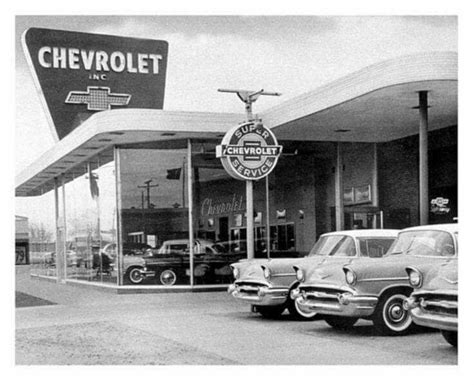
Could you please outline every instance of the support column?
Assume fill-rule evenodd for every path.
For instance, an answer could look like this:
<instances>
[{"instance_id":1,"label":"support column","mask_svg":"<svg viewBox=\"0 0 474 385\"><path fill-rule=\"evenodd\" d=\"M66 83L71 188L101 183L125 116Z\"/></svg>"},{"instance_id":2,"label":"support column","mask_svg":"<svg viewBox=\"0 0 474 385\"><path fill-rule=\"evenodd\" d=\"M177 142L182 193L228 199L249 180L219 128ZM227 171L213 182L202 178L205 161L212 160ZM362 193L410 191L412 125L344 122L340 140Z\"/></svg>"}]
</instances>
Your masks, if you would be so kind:
<instances>
[{"instance_id":1,"label":"support column","mask_svg":"<svg viewBox=\"0 0 474 385\"><path fill-rule=\"evenodd\" d=\"M187 173L188 195L188 218L189 236L190 248L189 246L190 264L190 284L192 288L194 285L194 234L193 211L193 179L192 156L192 144L190 138L187 141Z\"/></svg>"},{"instance_id":2,"label":"support column","mask_svg":"<svg viewBox=\"0 0 474 385\"><path fill-rule=\"evenodd\" d=\"M335 179L335 211L336 227L336 231L344 230L344 214L343 191L343 167L342 152L341 143L338 142L336 145L336 156Z\"/></svg>"},{"instance_id":3,"label":"support column","mask_svg":"<svg viewBox=\"0 0 474 385\"><path fill-rule=\"evenodd\" d=\"M63 267L62 269L63 275L61 278L64 283L65 283L67 276L67 229L66 222L67 224L66 217L66 200L65 179L63 174L61 177L62 199L62 223L61 223L63 238L63 256L62 263Z\"/></svg>"},{"instance_id":4,"label":"support column","mask_svg":"<svg viewBox=\"0 0 474 385\"><path fill-rule=\"evenodd\" d=\"M59 187L59 182L57 176L54 180L54 189L55 211L55 219L56 239L55 252L56 256L55 260L56 266L56 273L57 283L64 283L64 265L63 261L65 256L64 249L64 235L62 225L62 221L60 217Z\"/></svg>"},{"instance_id":5,"label":"support column","mask_svg":"<svg viewBox=\"0 0 474 385\"><path fill-rule=\"evenodd\" d=\"M379 206L379 202L378 169L378 160L377 143L373 143L373 158L372 181L372 204L375 208ZM377 228L377 217L374 212L375 217L373 223L373 229ZM383 227L382 216L380 214L380 225L382 229Z\"/></svg>"},{"instance_id":6,"label":"support column","mask_svg":"<svg viewBox=\"0 0 474 385\"><path fill-rule=\"evenodd\" d=\"M428 166L428 91L419 91L419 114L420 118L419 125L419 195L420 225L424 225L428 224L429 214L429 197L428 182L429 184L428 175L429 171Z\"/></svg>"},{"instance_id":7,"label":"support column","mask_svg":"<svg viewBox=\"0 0 474 385\"><path fill-rule=\"evenodd\" d=\"M246 222L247 234L247 259L254 259L254 220L253 216L254 211L253 196L253 180L246 180L246 208L247 218Z\"/></svg>"},{"instance_id":8,"label":"support column","mask_svg":"<svg viewBox=\"0 0 474 385\"><path fill-rule=\"evenodd\" d=\"M116 188L116 234L117 246L116 250L117 256L117 283L119 286L123 285L123 271L124 269L122 240L122 197L121 180L120 157L120 150L118 147L114 147L115 176Z\"/></svg>"},{"instance_id":9,"label":"support column","mask_svg":"<svg viewBox=\"0 0 474 385\"><path fill-rule=\"evenodd\" d=\"M270 259L270 247L271 249L270 241L271 243L270 234L270 213L269 192L269 176L265 176L265 189L266 211L266 240L267 258Z\"/></svg>"}]
</instances>

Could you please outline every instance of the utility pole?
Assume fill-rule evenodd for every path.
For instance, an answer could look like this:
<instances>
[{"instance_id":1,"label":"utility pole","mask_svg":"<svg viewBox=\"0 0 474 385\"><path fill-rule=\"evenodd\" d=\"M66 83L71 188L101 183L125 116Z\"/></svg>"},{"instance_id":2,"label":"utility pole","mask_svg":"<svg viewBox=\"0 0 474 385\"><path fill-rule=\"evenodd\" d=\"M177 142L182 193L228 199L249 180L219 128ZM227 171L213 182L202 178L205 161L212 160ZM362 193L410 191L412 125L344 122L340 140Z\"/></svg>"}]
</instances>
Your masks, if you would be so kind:
<instances>
[{"instance_id":1,"label":"utility pole","mask_svg":"<svg viewBox=\"0 0 474 385\"><path fill-rule=\"evenodd\" d=\"M247 217L246 221L247 233L247 255L248 259L253 259L255 255L254 250L254 224L253 185L253 180L246 180L246 209ZM243 90L235 89L218 89L218 92L235 93L239 98L245 104L245 108L247 119L250 122L255 121L252 110L252 104L257 100L260 95L273 96L279 96L282 94L275 92L266 92L262 89L258 91ZM267 212L267 221L266 225L267 237L267 255L269 255L269 216ZM268 176L265 177L266 183L266 190L267 194L266 199L268 202Z\"/></svg>"},{"instance_id":2,"label":"utility pole","mask_svg":"<svg viewBox=\"0 0 474 385\"><path fill-rule=\"evenodd\" d=\"M159 185L160 184L151 185L152 179L151 179L144 182L144 186L137 186L137 187L142 189L146 189L146 193L147 209L150 209L150 189L154 187L158 187Z\"/></svg>"}]
</instances>

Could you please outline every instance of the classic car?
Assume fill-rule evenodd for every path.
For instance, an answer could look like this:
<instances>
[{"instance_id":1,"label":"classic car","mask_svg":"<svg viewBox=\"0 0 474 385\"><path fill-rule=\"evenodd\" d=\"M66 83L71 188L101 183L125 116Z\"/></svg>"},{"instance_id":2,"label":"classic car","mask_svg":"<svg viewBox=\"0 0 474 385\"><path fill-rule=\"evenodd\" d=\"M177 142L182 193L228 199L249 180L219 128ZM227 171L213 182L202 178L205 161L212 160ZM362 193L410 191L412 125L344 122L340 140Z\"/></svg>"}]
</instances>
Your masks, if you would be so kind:
<instances>
[{"instance_id":1,"label":"classic car","mask_svg":"<svg viewBox=\"0 0 474 385\"><path fill-rule=\"evenodd\" d=\"M147 250L151 249L150 245L142 243L137 243L125 242L122 244L124 281L131 284L140 284L147 278L141 273L145 266L145 261L143 257ZM110 243L103 246L102 253L108 256L110 260L110 266L112 270L116 269L117 259L117 243Z\"/></svg>"},{"instance_id":2,"label":"classic car","mask_svg":"<svg viewBox=\"0 0 474 385\"><path fill-rule=\"evenodd\" d=\"M66 251L66 263L68 267L80 267L83 262L83 258L80 257L74 250L70 249ZM45 263L52 266L56 266L56 252L52 252L48 254L45 254L44 259Z\"/></svg>"},{"instance_id":3,"label":"classic car","mask_svg":"<svg viewBox=\"0 0 474 385\"><path fill-rule=\"evenodd\" d=\"M453 259L437 267L433 268L427 271L421 271L414 267L407 267L406 271L414 291L405 303L405 308L409 310L414 323L423 326L440 329L443 336L448 343L457 347L458 333L458 266L457 259Z\"/></svg>"},{"instance_id":4,"label":"classic car","mask_svg":"<svg viewBox=\"0 0 474 385\"><path fill-rule=\"evenodd\" d=\"M298 254L293 255L293 258L279 258L244 260L232 265L235 281L227 290L237 300L243 301L252 305L252 311L259 312L263 317L272 318L280 316L286 308L295 319L310 320L316 317L316 311L301 308L288 294L299 284L293 266L298 262L308 266L316 266L337 264L338 266L351 260L361 257L380 257L388 250L398 234L398 230L375 230L354 230L334 232L323 234L306 257L297 259Z\"/></svg>"},{"instance_id":5,"label":"classic car","mask_svg":"<svg viewBox=\"0 0 474 385\"><path fill-rule=\"evenodd\" d=\"M149 249L144 256L145 266L140 271L141 277L155 277L158 283L167 286L171 286L181 282L189 282L190 270L190 264L189 241L188 239L173 240L165 241L159 249ZM232 275L230 264L244 257L244 253L229 253L219 245L203 239L194 239L193 258L193 274L197 281L204 283L223 281L229 281Z\"/></svg>"},{"instance_id":6,"label":"classic car","mask_svg":"<svg viewBox=\"0 0 474 385\"><path fill-rule=\"evenodd\" d=\"M360 318L372 320L377 332L388 335L397 335L406 333L412 327L412 319L408 311L403 306L404 300L409 297L413 289L409 283L405 268L409 266L420 269L442 264L457 256L457 224L445 224L414 227L402 230L386 255L381 258L366 258L354 259L343 266L338 265L313 267L295 266L300 284L291 294L297 304L303 309L321 314L328 324L336 328L349 328Z\"/></svg>"}]
</instances>

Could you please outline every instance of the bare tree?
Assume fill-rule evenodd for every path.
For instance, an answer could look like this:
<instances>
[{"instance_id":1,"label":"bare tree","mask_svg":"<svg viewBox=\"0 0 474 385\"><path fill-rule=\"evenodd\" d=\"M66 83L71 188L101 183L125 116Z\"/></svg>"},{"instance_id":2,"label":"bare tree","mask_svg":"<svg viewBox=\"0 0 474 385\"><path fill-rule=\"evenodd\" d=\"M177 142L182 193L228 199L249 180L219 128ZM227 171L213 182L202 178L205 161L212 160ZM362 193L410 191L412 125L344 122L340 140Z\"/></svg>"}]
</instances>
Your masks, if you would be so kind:
<instances>
[{"instance_id":1,"label":"bare tree","mask_svg":"<svg viewBox=\"0 0 474 385\"><path fill-rule=\"evenodd\" d=\"M29 227L30 237L30 242L33 243L49 243L53 242L53 235L52 231L48 230L43 223L35 224L37 223L30 223Z\"/></svg>"}]
</instances>

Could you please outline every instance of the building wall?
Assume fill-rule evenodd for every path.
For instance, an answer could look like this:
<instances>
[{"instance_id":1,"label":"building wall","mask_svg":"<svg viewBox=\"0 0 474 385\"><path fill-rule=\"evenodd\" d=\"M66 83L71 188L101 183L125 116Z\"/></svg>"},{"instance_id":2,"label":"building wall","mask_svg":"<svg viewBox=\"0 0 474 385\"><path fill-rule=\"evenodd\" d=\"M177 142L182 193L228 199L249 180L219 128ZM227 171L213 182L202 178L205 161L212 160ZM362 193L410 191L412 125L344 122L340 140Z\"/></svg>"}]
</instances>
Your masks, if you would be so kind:
<instances>
[{"instance_id":1,"label":"building wall","mask_svg":"<svg viewBox=\"0 0 474 385\"><path fill-rule=\"evenodd\" d=\"M409 137L385 143L379 144L378 148L379 168L379 183L380 207L384 210L385 228L401 228L411 226L415 226L419 224L419 141L418 134ZM429 133L429 188L430 200L441 194L448 194L452 205L449 215L441 216L430 215L430 223L441 222L452 222L457 213L457 127L450 127L434 131Z\"/></svg>"},{"instance_id":2,"label":"building wall","mask_svg":"<svg viewBox=\"0 0 474 385\"><path fill-rule=\"evenodd\" d=\"M28 218L20 216L15 216L15 264L30 264L29 251L29 237Z\"/></svg>"}]
</instances>

